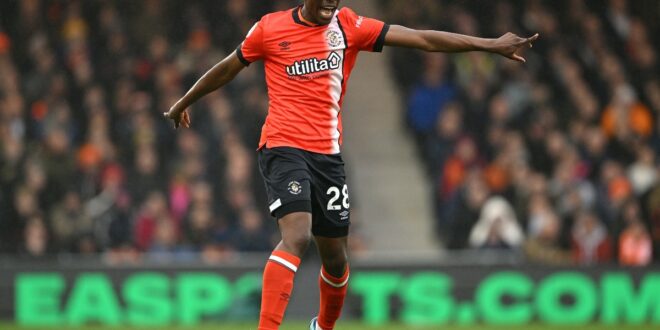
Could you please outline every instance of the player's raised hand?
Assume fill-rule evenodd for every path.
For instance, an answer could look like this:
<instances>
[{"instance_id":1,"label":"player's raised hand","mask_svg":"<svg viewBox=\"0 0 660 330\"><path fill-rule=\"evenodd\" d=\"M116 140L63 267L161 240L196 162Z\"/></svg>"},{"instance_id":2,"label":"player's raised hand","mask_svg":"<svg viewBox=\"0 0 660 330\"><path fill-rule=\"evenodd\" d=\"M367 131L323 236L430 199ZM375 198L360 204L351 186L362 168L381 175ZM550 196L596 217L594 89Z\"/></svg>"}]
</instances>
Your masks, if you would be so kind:
<instances>
[{"instance_id":1,"label":"player's raised hand","mask_svg":"<svg viewBox=\"0 0 660 330\"><path fill-rule=\"evenodd\" d=\"M164 117L173 121L174 123L174 128L177 129L182 125L185 128L189 128L191 123L189 114L187 110L180 110L173 107L167 112L163 113Z\"/></svg>"},{"instance_id":2,"label":"player's raised hand","mask_svg":"<svg viewBox=\"0 0 660 330\"><path fill-rule=\"evenodd\" d=\"M539 35L538 33L528 38L524 38L520 37L515 34L509 32L494 40L492 45L489 50L490 51L501 55L511 59L517 61L524 63L527 61L521 56L517 53L522 49L527 48L532 48L533 42L538 39Z\"/></svg>"}]
</instances>

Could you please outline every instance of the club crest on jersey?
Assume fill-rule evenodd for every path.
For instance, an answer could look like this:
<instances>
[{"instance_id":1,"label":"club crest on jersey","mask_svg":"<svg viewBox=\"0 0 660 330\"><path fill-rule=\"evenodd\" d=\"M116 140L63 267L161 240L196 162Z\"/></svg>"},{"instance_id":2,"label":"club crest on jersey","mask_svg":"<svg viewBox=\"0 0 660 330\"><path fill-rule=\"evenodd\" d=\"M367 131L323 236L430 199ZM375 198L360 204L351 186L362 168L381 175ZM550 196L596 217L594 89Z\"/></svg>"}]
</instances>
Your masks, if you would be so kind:
<instances>
[{"instance_id":1,"label":"club crest on jersey","mask_svg":"<svg viewBox=\"0 0 660 330\"><path fill-rule=\"evenodd\" d=\"M300 194L302 191L302 187L300 183L296 181L291 181L288 185L288 190L291 194L296 195Z\"/></svg>"},{"instance_id":2,"label":"club crest on jersey","mask_svg":"<svg viewBox=\"0 0 660 330\"><path fill-rule=\"evenodd\" d=\"M320 60L315 57L296 61L291 65L286 67L286 71L289 76L298 76L321 72L330 70L334 70L339 68L341 63L341 57L335 52L331 52L327 59L322 59Z\"/></svg>"},{"instance_id":3,"label":"club crest on jersey","mask_svg":"<svg viewBox=\"0 0 660 330\"><path fill-rule=\"evenodd\" d=\"M328 30L326 33L326 40L329 46L333 48L337 47L341 45L343 41L343 38L339 32L334 30Z\"/></svg>"}]
</instances>

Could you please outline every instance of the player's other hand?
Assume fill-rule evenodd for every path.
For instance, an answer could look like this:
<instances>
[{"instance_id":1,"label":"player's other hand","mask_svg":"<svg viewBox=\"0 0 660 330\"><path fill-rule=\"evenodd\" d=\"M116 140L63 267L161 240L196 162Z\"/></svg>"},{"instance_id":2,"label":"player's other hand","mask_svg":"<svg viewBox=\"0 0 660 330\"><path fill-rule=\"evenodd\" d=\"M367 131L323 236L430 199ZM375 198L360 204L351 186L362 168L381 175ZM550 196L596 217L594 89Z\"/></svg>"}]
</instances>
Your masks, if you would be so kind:
<instances>
[{"instance_id":1,"label":"player's other hand","mask_svg":"<svg viewBox=\"0 0 660 330\"><path fill-rule=\"evenodd\" d=\"M180 125L186 128L189 128L191 123L189 114L187 110L183 109L177 109L176 107L172 107L168 112L163 113L164 117L173 121L174 123L174 129L178 129Z\"/></svg>"},{"instance_id":2,"label":"player's other hand","mask_svg":"<svg viewBox=\"0 0 660 330\"><path fill-rule=\"evenodd\" d=\"M515 34L509 32L496 39L493 39L493 43L489 50L494 53L496 53L516 61L524 63L527 61L523 57L518 54L521 49L528 48L532 48L533 42L538 39L539 35L538 33L528 38L522 38Z\"/></svg>"}]
</instances>

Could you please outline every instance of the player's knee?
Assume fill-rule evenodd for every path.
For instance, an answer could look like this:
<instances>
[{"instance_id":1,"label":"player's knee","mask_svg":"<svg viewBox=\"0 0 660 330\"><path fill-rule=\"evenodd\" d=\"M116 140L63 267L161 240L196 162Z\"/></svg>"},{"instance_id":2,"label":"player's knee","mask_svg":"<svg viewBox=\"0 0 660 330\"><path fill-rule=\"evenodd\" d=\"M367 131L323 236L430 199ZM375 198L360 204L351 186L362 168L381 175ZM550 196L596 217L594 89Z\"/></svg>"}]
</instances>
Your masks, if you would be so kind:
<instances>
[{"instance_id":1,"label":"player's knee","mask_svg":"<svg viewBox=\"0 0 660 330\"><path fill-rule=\"evenodd\" d=\"M282 243L286 249L290 251L299 256L302 256L306 250L310 242L312 237L310 232L304 231L299 231L297 232L290 232L282 237Z\"/></svg>"},{"instance_id":2,"label":"player's knee","mask_svg":"<svg viewBox=\"0 0 660 330\"><path fill-rule=\"evenodd\" d=\"M334 254L330 256L326 256L322 261L324 269L329 273L334 276L339 277L343 276L348 262L347 257L345 252L341 253Z\"/></svg>"},{"instance_id":3,"label":"player's knee","mask_svg":"<svg viewBox=\"0 0 660 330\"><path fill-rule=\"evenodd\" d=\"M299 212L290 214L280 219L279 224L282 237L282 244L285 249L301 257L306 250L312 238L311 229L311 214L303 212Z\"/></svg>"}]
</instances>

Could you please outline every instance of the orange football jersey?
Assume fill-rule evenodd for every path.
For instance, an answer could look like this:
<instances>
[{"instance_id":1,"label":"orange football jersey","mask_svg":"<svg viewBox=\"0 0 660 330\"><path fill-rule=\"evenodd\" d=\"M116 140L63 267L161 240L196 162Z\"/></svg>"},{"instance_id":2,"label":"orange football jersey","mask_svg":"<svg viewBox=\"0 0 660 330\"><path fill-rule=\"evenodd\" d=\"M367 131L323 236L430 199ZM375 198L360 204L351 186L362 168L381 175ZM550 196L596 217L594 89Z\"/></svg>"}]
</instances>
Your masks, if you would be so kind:
<instances>
[{"instance_id":1,"label":"orange football jersey","mask_svg":"<svg viewBox=\"0 0 660 330\"><path fill-rule=\"evenodd\" d=\"M359 51L381 51L389 25L377 20L359 16L350 9L345 7L336 11L330 23L326 25L313 25L303 20L300 6L290 10L272 13L265 16L253 26L243 43L237 49L238 58L246 65L261 59L264 63L269 100L269 110L261 135L259 147L292 147L323 154L339 154L342 140L341 108L348 80L355 63Z\"/></svg>"}]
</instances>

